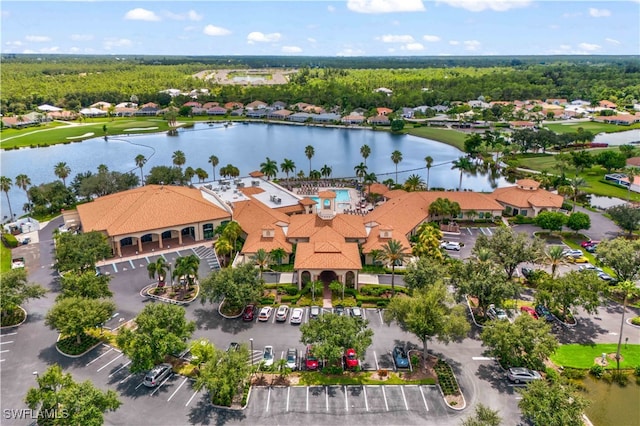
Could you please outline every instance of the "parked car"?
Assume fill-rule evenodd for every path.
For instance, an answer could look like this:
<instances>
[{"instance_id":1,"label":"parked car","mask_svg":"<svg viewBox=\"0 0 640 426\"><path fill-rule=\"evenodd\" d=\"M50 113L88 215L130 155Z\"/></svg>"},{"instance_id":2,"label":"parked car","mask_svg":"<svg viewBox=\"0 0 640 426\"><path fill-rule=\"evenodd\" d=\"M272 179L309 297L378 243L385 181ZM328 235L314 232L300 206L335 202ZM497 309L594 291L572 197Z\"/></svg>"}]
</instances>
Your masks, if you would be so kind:
<instances>
[{"instance_id":1,"label":"parked car","mask_svg":"<svg viewBox=\"0 0 640 426\"><path fill-rule=\"evenodd\" d=\"M363 318L362 313L362 311L360 307L352 307L350 310L350 315L353 317L361 319Z\"/></svg>"},{"instance_id":2,"label":"parked car","mask_svg":"<svg viewBox=\"0 0 640 426\"><path fill-rule=\"evenodd\" d=\"M525 368L519 367L515 367L509 369L507 373L507 378L511 381L517 384L520 383L526 383L537 380L543 379L539 372Z\"/></svg>"},{"instance_id":3,"label":"parked car","mask_svg":"<svg viewBox=\"0 0 640 426\"><path fill-rule=\"evenodd\" d=\"M599 278L609 283L609 285L613 285L617 284L617 280L608 274L604 272L599 272L598 275Z\"/></svg>"},{"instance_id":4,"label":"parked car","mask_svg":"<svg viewBox=\"0 0 640 426\"><path fill-rule=\"evenodd\" d=\"M340 305L336 305L334 309L334 313L339 316L341 316L345 314L345 310L344 306Z\"/></svg>"},{"instance_id":5,"label":"parked car","mask_svg":"<svg viewBox=\"0 0 640 426\"><path fill-rule=\"evenodd\" d=\"M273 308L269 306L266 306L261 308L258 318L259 321L268 321L273 311Z\"/></svg>"},{"instance_id":6,"label":"parked car","mask_svg":"<svg viewBox=\"0 0 640 426\"><path fill-rule=\"evenodd\" d=\"M290 318L290 323L293 324L298 324L302 323L303 318L304 314L304 310L301 308L294 308L292 311Z\"/></svg>"},{"instance_id":7,"label":"parked car","mask_svg":"<svg viewBox=\"0 0 640 426\"><path fill-rule=\"evenodd\" d=\"M256 309L255 305L251 304L250 304L245 307L245 308L242 315L242 319L245 321L252 321L254 318Z\"/></svg>"},{"instance_id":8,"label":"parked car","mask_svg":"<svg viewBox=\"0 0 640 426\"><path fill-rule=\"evenodd\" d=\"M150 387L151 388L156 387L172 374L172 368L171 364L167 363L163 363L156 366L147 373L144 378L143 383L146 387Z\"/></svg>"},{"instance_id":9,"label":"parked car","mask_svg":"<svg viewBox=\"0 0 640 426\"><path fill-rule=\"evenodd\" d=\"M520 309L521 312L530 315L532 318L537 319L538 319L538 315L535 310L535 309L529 306L521 306Z\"/></svg>"},{"instance_id":10,"label":"parked car","mask_svg":"<svg viewBox=\"0 0 640 426\"><path fill-rule=\"evenodd\" d=\"M408 356L406 352L402 346L395 346L392 353L394 361L396 368L409 368L409 360Z\"/></svg>"},{"instance_id":11,"label":"parked car","mask_svg":"<svg viewBox=\"0 0 640 426\"><path fill-rule=\"evenodd\" d=\"M286 361L286 367L291 369L292 370L297 370L298 366L298 350L294 348L290 348L287 350Z\"/></svg>"},{"instance_id":12,"label":"parked car","mask_svg":"<svg viewBox=\"0 0 640 426\"><path fill-rule=\"evenodd\" d=\"M444 241L440 243L440 247L446 250L449 250L460 251L462 245L458 242Z\"/></svg>"},{"instance_id":13,"label":"parked car","mask_svg":"<svg viewBox=\"0 0 640 426\"><path fill-rule=\"evenodd\" d=\"M579 255L581 256L567 256L567 260L571 263L587 263L590 261L583 255Z\"/></svg>"},{"instance_id":14,"label":"parked car","mask_svg":"<svg viewBox=\"0 0 640 426\"><path fill-rule=\"evenodd\" d=\"M320 307L318 306L311 306L310 308L309 315L309 319L318 319L318 318L320 315Z\"/></svg>"},{"instance_id":15,"label":"parked car","mask_svg":"<svg viewBox=\"0 0 640 426\"><path fill-rule=\"evenodd\" d=\"M357 355L354 349L350 348L345 351L344 360L345 358L345 365L347 369L352 369L358 367L359 363L358 358L357 360Z\"/></svg>"},{"instance_id":16,"label":"parked car","mask_svg":"<svg viewBox=\"0 0 640 426\"><path fill-rule=\"evenodd\" d=\"M238 351L240 347L240 344L237 342L231 342L228 347L227 350L227 352L231 352Z\"/></svg>"},{"instance_id":17,"label":"parked car","mask_svg":"<svg viewBox=\"0 0 640 426\"><path fill-rule=\"evenodd\" d=\"M600 243L600 241L592 240L586 240L588 241L583 241L581 244L582 247L585 248L591 246L596 245Z\"/></svg>"},{"instance_id":18,"label":"parked car","mask_svg":"<svg viewBox=\"0 0 640 426\"><path fill-rule=\"evenodd\" d=\"M597 249L598 245L597 244L593 244L593 245L588 246L584 249L588 252L591 253L595 253Z\"/></svg>"},{"instance_id":19,"label":"parked car","mask_svg":"<svg viewBox=\"0 0 640 426\"><path fill-rule=\"evenodd\" d=\"M508 316L505 310L504 309L495 307L494 305L490 305L486 313L487 317L493 320L497 319L500 320L508 320Z\"/></svg>"},{"instance_id":20,"label":"parked car","mask_svg":"<svg viewBox=\"0 0 640 426\"><path fill-rule=\"evenodd\" d=\"M521 270L522 276L526 278L530 278L533 274L534 273L534 269L527 267L522 267Z\"/></svg>"},{"instance_id":21,"label":"parked car","mask_svg":"<svg viewBox=\"0 0 640 426\"><path fill-rule=\"evenodd\" d=\"M566 249L563 251L563 255L566 257L571 256L582 256L583 254L583 252L581 250L577 249Z\"/></svg>"},{"instance_id":22,"label":"parked car","mask_svg":"<svg viewBox=\"0 0 640 426\"><path fill-rule=\"evenodd\" d=\"M263 356L263 361L265 366L268 367L272 366L274 362L274 351L272 346L268 345L264 347Z\"/></svg>"},{"instance_id":23,"label":"parked car","mask_svg":"<svg viewBox=\"0 0 640 426\"><path fill-rule=\"evenodd\" d=\"M549 322L554 321L554 317L546 306L542 305L537 305L535 308L536 313L537 313L539 318L543 318L547 321Z\"/></svg>"},{"instance_id":24,"label":"parked car","mask_svg":"<svg viewBox=\"0 0 640 426\"><path fill-rule=\"evenodd\" d=\"M313 353L313 348L310 344L306 347L305 360L305 366L307 370L317 370L319 365L318 360Z\"/></svg>"},{"instance_id":25,"label":"parked car","mask_svg":"<svg viewBox=\"0 0 640 426\"><path fill-rule=\"evenodd\" d=\"M582 265L578 267L579 271L594 271L598 273L603 272L603 270L591 264L585 264L587 265Z\"/></svg>"},{"instance_id":26,"label":"parked car","mask_svg":"<svg viewBox=\"0 0 640 426\"><path fill-rule=\"evenodd\" d=\"M99 276L103 275L102 271L100 267L96 266L95 269L95 276Z\"/></svg>"},{"instance_id":27,"label":"parked car","mask_svg":"<svg viewBox=\"0 0 640 426\"><path fill-rule=\"evenodd\" d=\"M276 321L283 322L287 320L288 313L290 308L286 305L282 305L278 307L276 314Z\"/></svg>"}]
</instances>

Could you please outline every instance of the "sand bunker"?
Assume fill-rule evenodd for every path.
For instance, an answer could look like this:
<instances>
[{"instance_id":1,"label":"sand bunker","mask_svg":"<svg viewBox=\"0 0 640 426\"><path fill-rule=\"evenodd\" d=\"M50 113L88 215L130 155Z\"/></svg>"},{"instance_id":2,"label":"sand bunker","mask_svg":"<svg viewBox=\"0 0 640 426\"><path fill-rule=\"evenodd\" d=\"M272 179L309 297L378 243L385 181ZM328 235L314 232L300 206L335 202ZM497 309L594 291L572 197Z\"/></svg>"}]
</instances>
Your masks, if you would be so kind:
<instances>
[{"instance_id":1,"label":"sand bunker","mask_svg":"<svg viewBox=\"0 0 640 426\"><path fill-rule=\"evenodd\" d=\"M84 135L68 137L65 139L77 139L90 137L94 135L93 131L88 133L85 133Z\"/></svg>"}]
</instances>

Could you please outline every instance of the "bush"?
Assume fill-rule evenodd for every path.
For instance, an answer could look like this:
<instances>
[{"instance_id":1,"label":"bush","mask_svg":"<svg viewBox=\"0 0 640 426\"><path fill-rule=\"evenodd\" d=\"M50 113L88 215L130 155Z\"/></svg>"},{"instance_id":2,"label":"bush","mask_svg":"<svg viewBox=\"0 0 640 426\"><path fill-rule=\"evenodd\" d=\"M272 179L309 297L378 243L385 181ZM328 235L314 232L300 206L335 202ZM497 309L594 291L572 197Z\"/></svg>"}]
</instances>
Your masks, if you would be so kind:
<instances>
[{"instance_id":1,"label":"bush","mask_svg":"<svg viewBox=\"0 0 640 426\"><path fill-rule=\"evenodd\" d=\"M605 368L601 365L595 364L589 369L589 373L595 377L599 379L602 378L605 372Z\"/></svg>"},{"instance_id":2,"label":"bush","mask_svg":"<svg viewBox=\"0 0 640 426\"><path fill-rule=\"evenodd\" d=\"M636 316L638 317L635 317L631 319L631 323L634 325L640 326L640 316Z\"/></svg>"},{"instance_id":3,"label":"bush","mask_svg":"<svg viewBox=\"0 0 640 426\"><path fill-rule=\"evenodd\" d=\"M640 365L639 365L634 368L634 374L636 377L640 377Z\"/></svg>"},{"instance_id":4,"label":"bush","mask_svg":"<svg viewBox=\"0 0 640 426\"><path fill-rule=\"evenodd\" d=\"M281 302L284 304L297 304L300 299L301 299L301 295L296 295L290 296L285 295L281 296Z\"/></svg>"},{"instance_id":5,"label":"bush","mask_svg":"<svg viewBox=\"0 0 640 426\"><path fill-rule=\"evenodd\" d=\"M519 214L514 217L513 222L516 224L530 224L534 223L534 218L526 217L522 215Z\"/></svg>"},{"instance_id":6,"label":"bush","mask_svg":"<svg viewBox=\"0 0 640 426\"><path fill-rule=\"evenodd\" d=\"M76 336L70 336L62 338L56 343L57 346L60 351L68 355L78 355L82 354L100 342L99 338L85 334L82 335L80 344L78 344L76 340Z\"/></svg>"},{"instance_id":7,"label":"bush","mask_svg":"<svg viewBox=\"0 0 640 426\"><path fill-rule=\"evenodd\" d=\"M555 369L551 368L546 368L545 372L546 376L546 378L549 382L553 383L557 382L560 377L560 375Z\"/></svg>"},{"instance_id":8,"label":"bush","mask_svg":"<svg viewBox=\"0 0 640 426\"><path fill-rule=\"evenodd\" d=\"M585 377L586 375L585 371L583 370L572 368L565 368L561 375L569 379L581 379Z\"/></svg>"},{"instance_id":9,"label":"bush","mask_svg":"<svg viewBox=\"0 0 640 426\"><path fill-rule=\"evenodd\" d=\"M7 233L3 234L2 235L2 241L6 247L10 248L14 248L18 246L18 242L15 236L11 234Z\"/></svg>"},{"instance_id":10,"label":"bush","mask_svg":"<svg viewBox=\"0 0 640 426\"><path fill-rule=\"evenodd\" d=\"M441 388L444 395L457 395L459 391L455 377L451 368L447 363L439 359L434 368L438 378L438 382Z\"/></svg>"}]
</instances>

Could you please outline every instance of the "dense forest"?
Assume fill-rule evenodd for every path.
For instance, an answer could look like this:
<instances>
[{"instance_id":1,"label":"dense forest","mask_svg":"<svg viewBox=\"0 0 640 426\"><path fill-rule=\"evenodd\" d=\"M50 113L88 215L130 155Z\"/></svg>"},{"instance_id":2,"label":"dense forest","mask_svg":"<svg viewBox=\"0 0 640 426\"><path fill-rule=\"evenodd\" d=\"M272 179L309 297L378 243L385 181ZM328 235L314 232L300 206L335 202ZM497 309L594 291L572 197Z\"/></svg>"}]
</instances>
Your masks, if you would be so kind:
<instances>
[{"instance_id":1,"label":"dense forest","mask_svg":"<svg viewBox=\"0 0 640 426\"><path fill-rule=\"evenodd\" d=\"M279 100L287 103L306 102L330 108L336 106L346 111L356 107L386 106L394 109L422 105L435 105L481 98L487 101L558 98L581 99L593 102L606 98L623 106L630 106L640 99L640 63L637 56L517 57L316 57L140 57L41 55L6 55L2 57L0 107L5 115L25 113L44 103L75 110L99 101L115 103L127 101L134 95L139 103L152 102L165 106L172 102L171 96L159 92L170 87L185 91L207 88L211 93L198 101L237 101L245 103L259 99L269 103ZM193 77L195 73L208 69L271 68L295 68L300 70L292 76L289 84L264 86L219 85ZM379 86L393 90L393 96L374 92ZM179 98L172 101L179 104L188 98Z\"/></svg>"}]
</instances>

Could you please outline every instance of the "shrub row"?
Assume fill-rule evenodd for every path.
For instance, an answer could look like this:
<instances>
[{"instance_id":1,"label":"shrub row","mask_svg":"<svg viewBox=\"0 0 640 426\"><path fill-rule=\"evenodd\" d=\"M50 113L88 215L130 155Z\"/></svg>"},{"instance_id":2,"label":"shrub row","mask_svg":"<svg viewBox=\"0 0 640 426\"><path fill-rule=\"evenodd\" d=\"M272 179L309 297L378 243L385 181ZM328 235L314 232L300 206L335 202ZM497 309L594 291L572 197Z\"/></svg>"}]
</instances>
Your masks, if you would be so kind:
<instances>
[{"instance_id":1,"label":"shrub row","mask_svg":"<svg viewBox=\"0 0 640 426\"><path fill-rule=\"evenodd\" d=\"M9 248L14 248L18 246L18 242L15 236L11 234L7 233L3 233L1 238L4 245Z\"/></svg>"},{"instance_id":2,"label":"shrub row","mask_svg":"<svg viewBox=\"0 0 640 426\"><path fill-rule=\"evenodd\" d=\"M450 366L445 362L439 359L434 368L438 377L438 382L442 390L445 395L457 395L459 392L458 386L452 370Z\"/></svg>"},{"instance_id":3,"label":"shrub row","mask_svg":"<svg viewBox=\"0 0 640 426\"><path fill-rule=\"evenodd\" d=\"M71 336L65 337L59 340L56 345L63 353L70 355L79 355L85 352L92 347L99 343L99 339L91 335L83 334L80 344L77 343L75 336Z\"/></svg>"}]
</instances>

